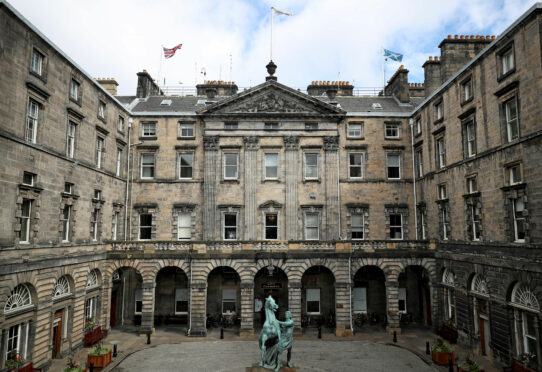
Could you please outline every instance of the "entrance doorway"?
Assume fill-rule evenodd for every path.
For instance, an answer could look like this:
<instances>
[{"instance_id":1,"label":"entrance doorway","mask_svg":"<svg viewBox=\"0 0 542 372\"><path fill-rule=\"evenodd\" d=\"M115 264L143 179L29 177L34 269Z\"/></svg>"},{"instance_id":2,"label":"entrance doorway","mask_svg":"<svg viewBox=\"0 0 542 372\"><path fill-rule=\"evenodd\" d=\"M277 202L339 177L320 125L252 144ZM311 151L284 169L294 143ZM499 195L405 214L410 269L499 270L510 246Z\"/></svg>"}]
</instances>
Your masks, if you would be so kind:
<instances>
[{"instance_id":1,"label":"entrance doorway","mask_svg":"<svg viewBox=\"0 0 542 372\"><path fill-rule=\"evenodd\" d=\"M63 315L64 310L62 309L54 312L53 325L53 336L52 343L53 341L52 356L54 358L60 358L61 346L62 339Z\"/></svg>"},{"instance_id":2,"label":"entrance doorway","mask_svg":"<svg viewBox=\"0 0 542 372\"><path fill-rule=\"evenodd\" d=\"M273 265L262 268L255 276L254 281L254 303L256 303L256 298L263 302L260 311L256 311L254 307L254 327L258 328L262 326L265 320L265 299L269 296L271 296L279 307L276 313L276 318L280 320L285 319L285 313L289 306L288 297L288 279L283 270Z\"/></svg>"},{"instance_id":3,"label":"entrance doorway","mask_svg":"<svg viewBox=\"0 0 542 372\"><path fill-rule=\"evenodd\" d=\"M117 305L117 292L118 291L114 290L111 295L110 314L110 327L114 327L116 323Z\"/></svg>"},{"instance_id":4,"label":"entrance doorway","mask_svg":"<svg viewBox=\"0 0 542 372\"><path fill-rule=\"evenodd\" d=\"M477 299L478 321L480 336L480 346L482 355L487 355L489 348L489 341L490 337L488 312L487 301L482 299Z\"/></svg>"}]
</instances>

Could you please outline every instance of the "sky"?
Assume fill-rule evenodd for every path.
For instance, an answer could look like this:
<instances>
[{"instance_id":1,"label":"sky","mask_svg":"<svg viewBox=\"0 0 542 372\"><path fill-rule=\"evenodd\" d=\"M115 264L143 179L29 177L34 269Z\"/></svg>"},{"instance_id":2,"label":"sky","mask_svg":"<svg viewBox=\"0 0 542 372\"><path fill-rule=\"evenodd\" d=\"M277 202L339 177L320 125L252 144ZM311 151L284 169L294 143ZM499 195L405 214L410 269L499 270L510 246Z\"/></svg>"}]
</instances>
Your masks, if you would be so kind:
<instances>
[{"instance_id":1,"label":"sky","mask_svg":"<svg viewBox=\"0 0 542 372\"><path fill-rule=\"evenodd\" d=\"M94 78L113 77L119 82L118 95L135 95L137 83L136 73L145 69L157 80L169 86L191 87L206 80L234 81L240 88L261 84L267 75L265 65L270 61L270 6L292 13L292 16L275 15L273 23L273 60L278 66L276 74L278 81L292 87L304 89L314 80L348 81L356 87L382 87L383 71L382 47L404 55L402 63L389 60L384 64L387 79L403 64L409 71L409 82L423 82L422 64L431 56L440 55L439 43L450 34L498 35L534 4L535 0L382 0L378 1L358 0L95 0L91 1L73 0L7 0L19 12ZM171 59L162 59L162 47L172 47L182 42L182 48Z\"/></svg>"}]
</instances>

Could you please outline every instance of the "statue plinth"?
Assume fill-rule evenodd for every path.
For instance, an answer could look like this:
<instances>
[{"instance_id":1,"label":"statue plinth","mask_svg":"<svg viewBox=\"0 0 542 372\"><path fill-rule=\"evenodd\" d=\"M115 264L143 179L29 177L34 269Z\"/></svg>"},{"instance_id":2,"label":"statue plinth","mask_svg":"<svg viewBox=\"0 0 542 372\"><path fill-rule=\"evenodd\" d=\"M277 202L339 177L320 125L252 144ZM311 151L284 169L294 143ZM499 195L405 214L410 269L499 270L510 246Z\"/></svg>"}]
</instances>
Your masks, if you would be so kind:
<instances>
[{"instance_id":1,"label":"statue plinth","mask_svg":"<svg viewBox=\"0 0 542 372\"><path fill-rule=\"evenodd\" d=\"M250 367L246 367L246 372L268 372L271 370L261 367L256 363ZM287 365L282 365L280 369L279 368L279 372L296 372L300 370L296 367L291 368L286 366Z\"/></svg>"}]
</instances>

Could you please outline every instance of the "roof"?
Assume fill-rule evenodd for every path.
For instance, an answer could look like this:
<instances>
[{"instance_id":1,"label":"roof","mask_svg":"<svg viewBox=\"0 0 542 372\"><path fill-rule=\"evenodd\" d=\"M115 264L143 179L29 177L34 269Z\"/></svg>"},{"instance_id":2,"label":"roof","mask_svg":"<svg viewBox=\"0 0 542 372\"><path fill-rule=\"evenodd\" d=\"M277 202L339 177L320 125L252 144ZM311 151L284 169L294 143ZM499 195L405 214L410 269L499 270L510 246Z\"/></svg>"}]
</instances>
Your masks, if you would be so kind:
<instances>
[{"instance_id":1,"label":"roof","mask_svg":"<svg viewBox=\"0 0 542 372\"><path fill-rule=\"evenodd\" d=\"M400 103L395 97L382 97L374 96L376 97L340 96L336 96L335 101L337 101L343 110L347 111L347 115L370 115L377 114L377 116L383 116L387 115L394 116L394 114L410 114L415 106L414 102L410 104L406 104ZM329 103L329 97L319 96L318 99ZM379 108L372 105L374 104L380 104Z\"/></svg>"}]
</instances>

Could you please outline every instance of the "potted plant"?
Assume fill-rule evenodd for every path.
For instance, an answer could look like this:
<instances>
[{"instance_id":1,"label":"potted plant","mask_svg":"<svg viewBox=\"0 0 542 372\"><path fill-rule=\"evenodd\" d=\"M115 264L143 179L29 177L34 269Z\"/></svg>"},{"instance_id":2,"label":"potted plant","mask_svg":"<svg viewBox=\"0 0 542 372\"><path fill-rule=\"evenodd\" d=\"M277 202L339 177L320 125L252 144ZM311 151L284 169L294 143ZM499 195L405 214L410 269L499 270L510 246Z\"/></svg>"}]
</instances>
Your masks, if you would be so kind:
<instances>
[{"instance_id":1,"label":"potted plant","mask_svg":"<svg viewBox=\"0 0 542 372\"><path fill-rule=\"evenodd\" d=\"M19 367L23 365L24 361L24 360L20 355L16 354L14 354L5 361L5 365L8 370L11 371L16 371L20 368Z\"/></svg>"},{"instance_id":2,"label":"potted plant","mask_svg":"<svg viewBox=\"0 0 542 372\"><path fill-rule=\"evenodd\" d=\"M89 332L93 330L95 325L95 322L93 318L90 318L85 321L85 325L84 328L85 332Z\"/></svg>"},{"instance_id":3,"label":"potted plant","mask_svg":"<svg viewBox=\"0 0 542 372\"><path fill-rule=\"evenodd\" d=\"M441 326L439 330L439 335L443 338L452 343L456 343L457 341L458 336L457 327L454 318L449 318L445 323L441 324Z\"/></svg>"},{"instance_id":4,"label":"potted plant","mask_svg":"<svg viewBox=\"0 0 542 372\"><path fill-rule=\"evenodd\" d=\"M459 365L458 364L457 370L460 372L484 372L484 370L473 360L471 356L468 356L465 361Z\"/></svg>"},{"instance_id":5,"label":"potted plant","mask_svg":"<svg viewBox=\"0 0 542 372\"><path fill-rule=\"evenodd\" d=\"M455 353L450 346L446 345L442 339L438 338L435 342L432 348L432 360L439 365L448 365L450 357L452 359L452 363L455 364Z\"/></svg>"},{"instance_id":6,"label":"potted plant","mask_svg":"<svg viewBox=\"0 0 542 372\"><path fill-rule=\"evenodd\" d=\"M94 367L104 368L106 366L111 362L111 357L112 353L109 348L104 348L101 341L99 341L94 348L88 353L87 362L87 366L90 366L90 363L93 363Z\"/></svg>"},{"instance_id":7,"label":"potted plant","mask_svg":"<svg viewBox=\"0 0 542 372\"><path fill-rule=\"evenodd\" d=\"M531 352L525 352L520 355L520 361L525 371L535 371L536 369L536 362L537 362L536 358L536 354L535 354Z\"/></svg>"},{"instance_id":8,"label":"potted plant","mask_svg":"<svg viewBox=\"0 0 542 372\"><path fill-rule=\"evenodd\" d=\"M70 358L69 358L67 362L66 367L63 371L64 372L83 372L83 368L80 363Z\"/></svg>"}]
</instances>

